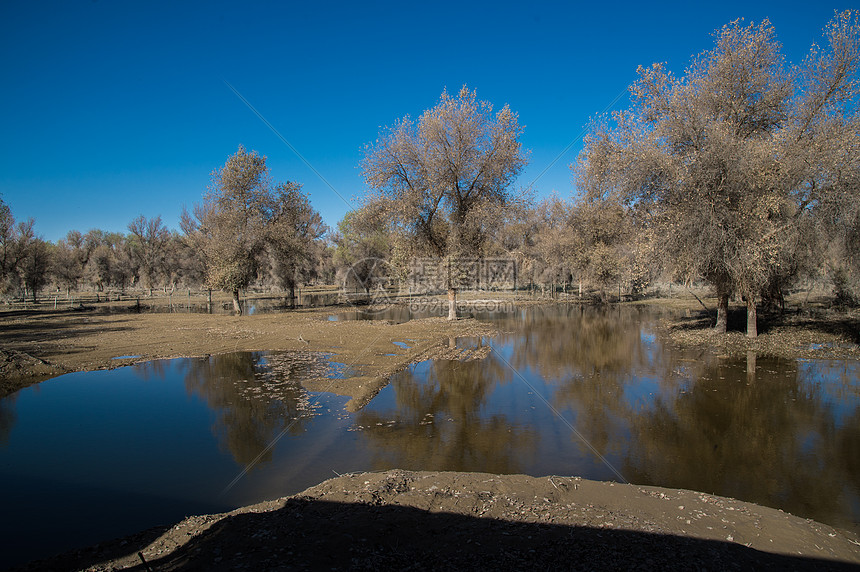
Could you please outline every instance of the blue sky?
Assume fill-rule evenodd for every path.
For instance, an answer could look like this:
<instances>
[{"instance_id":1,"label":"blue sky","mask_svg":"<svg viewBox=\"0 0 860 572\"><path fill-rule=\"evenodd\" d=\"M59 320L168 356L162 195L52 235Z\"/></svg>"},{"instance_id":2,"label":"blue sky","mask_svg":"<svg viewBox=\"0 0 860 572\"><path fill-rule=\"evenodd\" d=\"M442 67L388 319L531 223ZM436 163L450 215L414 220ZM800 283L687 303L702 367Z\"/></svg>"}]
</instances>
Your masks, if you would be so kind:
<instances>
[{"instance_id":1,"label":"blue sky","mask_svg":"<svg viewBox=\"0 0 860 572\"><path fill-rule=\"evenodd\" d=\"M508 103L526 127L521 141L533 154L517 185L533 184L539 198L554 192L566 198L572 191L569 167L581 147L578 140L589 119L623 94L614 108L627 106L626 88L635 78L636 66L662 61L681 74L693 55L713 46L712 32L737 17L757 22L766 17L772 21L789 60L800 61L836 9L855 8L857 4L816 2L518 3L437 2L426 4L363 2L295 3L115 1L77 1L53 2L4 0L0 5L0 126L0 193L18 220L35 217L37 232L52 242L74 229L84 232L92 228L123 232L134 217L160 215L169 229L177 228L181 207L200 201L212 173L241 145L265 155L275 181L299 181L328 225L334 226L365 191L358 166L364 146L375 139L381 127L434 106L444 88L455 93L464 83L498 108ZM326 184L243 103L227 84L232 85L331 185Z\"/></svg>"}]
</instances>

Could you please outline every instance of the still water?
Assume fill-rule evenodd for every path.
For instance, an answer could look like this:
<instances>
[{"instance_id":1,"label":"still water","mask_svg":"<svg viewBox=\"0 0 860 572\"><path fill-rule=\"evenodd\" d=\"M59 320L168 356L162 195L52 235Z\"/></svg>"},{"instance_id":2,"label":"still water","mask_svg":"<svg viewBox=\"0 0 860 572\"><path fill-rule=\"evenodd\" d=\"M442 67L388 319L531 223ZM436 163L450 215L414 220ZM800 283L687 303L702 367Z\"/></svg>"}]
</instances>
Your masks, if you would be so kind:
<instances>
[{"instance_id":1,"label":"still water","mask_svg":"<svg viewBox=\"0 0 860 572\"><path fill-rule=\"evenodd\" d=\"M344 370L320 355L243 353L146 363L114 370L65 375L0 399L0 488L5 515L0 520L1 566L171 522L190 514L218 511L294 493L339 473L395 468L569 475L698 490L764 504L841 527L857 529L860 514L860 363L853 361L798 361L749 356L739 360L673 346L660 336L653 311L628 307L601 308L534 307L483 316L510 333L494 338L462 338L448 342L464 348L493 347L485 359L465 362L440 360L417 363L399 374L360 412L347 413L344 398L328 393L308 393L299 383L304 376L340 376Z\"/></svg>"}]
</instances>

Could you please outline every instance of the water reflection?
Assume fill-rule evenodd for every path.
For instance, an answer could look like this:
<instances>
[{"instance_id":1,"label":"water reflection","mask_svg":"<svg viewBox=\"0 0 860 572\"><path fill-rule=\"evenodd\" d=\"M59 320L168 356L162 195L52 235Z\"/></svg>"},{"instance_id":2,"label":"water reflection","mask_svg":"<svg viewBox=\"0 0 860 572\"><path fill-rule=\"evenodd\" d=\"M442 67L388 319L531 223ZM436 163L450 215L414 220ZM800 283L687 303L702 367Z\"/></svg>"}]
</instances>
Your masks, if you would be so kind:
<instances>
[{"instance_id":1,"label":"water reflection","mask_svg":"<svg viewBox=\"0 0 860 572\"><path fill-rule=\"evenodd\" d=\"M751 353L740 359L728 359L700 350L682 350L661 339L655 313L635 308L589 308L564 306L530 308L518 316L502 316L499 326L513 332L490 340L493 350L485 360L465 363L440 360L419 364L398 375L356 418L378 469L400 466L430 470L471 470L541 474L574 474L597 479L615 479L615 475L571 429L571 425L630 482L705 491L771 506L847 528L855 528L860 516L860 365L856 362L778 360ZM459 345L477 342L459 339Z\"/></svg>"},{"instance_id":2,"label":"water reflection","mask_svg":"<svg viewBox=\"0 0 860 572\"><path fill-rule=\"evenodd\" d=\"M358 307L340 312L329 317L330 320L339 321L357 320L361 321L382 320L398 324L418 319L447 316L448 312L447 301L433 300L431 304L425 301L409 303L405 302L377 308L368 308ZM481 303L467 300L458 303L457 311L460 318L471 318L488 321L494 321L519 315L511 303L488 301Z\"/></svg>"},{"instance_id":3,"label":"water reflection","mask_svg":"<svg viewBox=\"0 0 860 572\"><path fill-rule=\"evenodd\" d=\"M305 431L305 424L313 415L307 392L299 383L302 378L312 375L315 370L326 370L326 363L321 357L310 354L273 354L265 358L262 352L238 352L205 358L185 360L182 366L187 393L199 396L216 415L212 430L223 450L228 450L238 464L256 469L272 459L272 450L267 447L274 437L284 431L291 435L299 435ZM141 368L157 367L157 361L150 365L142 364Z\"/></svg>"},{"instance_id":4,"label":"water reflection","mask_svg":"<svg viewBox=\"0 0 860 572\"><path fill-rule=\"evenodd\" d=\"M446 360L427 361L411 367L394 377L386 394L394 397L388 403L384 397L358 413L355 420L374 455L372 466L376 469L395 467L422 469L514 473L529 465L529 454L537 438L538 427L530 427L517 423L503 412L486 412L483 407L492 394L511 381L511 370L491 354L486 360L465 362Z\"/></svg>"},{"instance_id":5,"label":"water reflection","mask_svg":"<svg viewBox=\"0 0 860 572\"><path fill-rule=\"evenodd\" d=\"M627 416L620 429L629 435L624 471L633 482L702 490L781 508L794 513L831 522L845 504L857 503L860 481L856 460L860 455L858 436L858 400L838 406L833 401L835 388L812 372L799 370L794 362L759 357L753 371L750 360L716 360L701 366L683 392L663 391L655 395L652 406ZM842 517L843 525L852 521Z\"/></svg>"},{"instance_id":6,"label":"water reflection","mask_svg":"<svg viewBox=\"0 0 860 572\"><path fill-rule=\"evenodd\" d=\"M0 399L0 490L8 492L3 499L4 511L15 518L0 519L0 537L5 539L2 561L9 565L178 520L189 514L208 514L295 493L332 475L332 469L345 472L356 464L348 448L340 446L338 455L320 455L338 435L345 435L345 420L332 414L321 420L322 411L341 410L346 400L305 391L297 382L305 376L324 375L332 369L325 356L307 351L278 354L244 353L210 357L158 361L110 370L67 374Z\"/></svg>"},{"instance_id":7,"label":"water reflection","mask_svg":"<svg viewBox=\"0 0 860 572\"><path fill-rule=\"evenodd\" d=\"M13 394L4 398L0 399L0 448L6 445L13 427L17 418L15 407L15 401L18 394Z\"/></svg>"},{"instance_id":8,"label":"water reflection","mask_svg":"<svg viewBox=\"0 0 860 572\"><path fill-rule=\"evenodd\" d=\"M617 307L591 307L563 305L536 307L518 316L510 316L500 320L502 329L514 331L500 339L500 343L514 346L512 364L518 369L528 368L539 372L546 378L561 379L575 375L610 374L624 374L645 364L664 361L659 353L664 347L654 343L652 326L657 314L642 309Z\"/></svg>"}]
</instances>

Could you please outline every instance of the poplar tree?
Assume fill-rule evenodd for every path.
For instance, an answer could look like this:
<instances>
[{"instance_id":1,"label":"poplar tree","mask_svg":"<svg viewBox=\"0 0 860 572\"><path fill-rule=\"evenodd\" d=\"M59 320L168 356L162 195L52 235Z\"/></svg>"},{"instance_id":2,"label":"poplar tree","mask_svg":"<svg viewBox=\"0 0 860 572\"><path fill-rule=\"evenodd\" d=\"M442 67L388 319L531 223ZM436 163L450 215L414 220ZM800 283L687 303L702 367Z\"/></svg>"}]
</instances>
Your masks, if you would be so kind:
<instances>
[{"instance_id":1,"label":"poplar tree","mask_svg":"<svg viewBox=\"0 0 860 572\"><path fill-rule=\"evenodd\" d=\"M455 98L443 91L438 103L414 121L407 116L382 132L374 143L367 146L361 166L363 175L370 189L369 201L381 205L392 228L392 236L409 237L414 254L433 256L445 263L449 310L448 319L456 319L457 261L467 257L473 258L479 255L487 235L486 229L498 216L498 210L515 199L509 188L528 160L519 140L522 130L516 114L506 105L494 114L491 103L477 100L475 91L470 91L464 86Z\"/></svg>"},{"instance_id":2,"label":"poplar tree","mask_svg":"<svg viewBox=\"0 0 860 572\"><path fill-rule=\"evenodd\" d=\"M620 198L644 215L643 224L658 232L666 256L674 266L692 269L713 285L719 299L717 329L725 331L729 295L742 294L747 304L747 336L757 337L756 300L776 280L784 280L791 265L815 244L807 221L830 214L836 228L844 221L856 221L858 197L857 174L860 163L860 124L855 110L860 62L860 30L856 11L838 13L825 30L825 47L814 46L801 66L787 66L770 21L747 25L738 19L718 31L714 48L699 55L681 78L677 77L660 64L638 69L638 79L631 87L631 108L597 120L574 169L583 192L590 196Z\"/></svg>"}]
</instances>

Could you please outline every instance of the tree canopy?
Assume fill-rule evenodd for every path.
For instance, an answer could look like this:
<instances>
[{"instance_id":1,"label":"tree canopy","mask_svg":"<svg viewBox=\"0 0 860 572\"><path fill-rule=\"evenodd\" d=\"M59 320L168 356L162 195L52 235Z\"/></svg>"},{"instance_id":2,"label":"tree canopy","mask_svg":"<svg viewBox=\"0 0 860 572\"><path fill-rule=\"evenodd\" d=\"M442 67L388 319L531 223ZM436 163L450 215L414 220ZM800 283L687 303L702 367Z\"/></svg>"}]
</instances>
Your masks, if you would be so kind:
<instances>
[{"instance_id":1,"label":"tree canopy","mask_svg":"<svg viewBox=\"0 0 860 572\"><path fill-rule=\"evenodd\" d=\"M749 25L740 20L730 23L716 34L715 48L700 54L682 77L677 77L660 64L638 69L639 78L631 87L631 108L596 121L574 171L585 195L605 199L618 197L645 216L645 224L657 229L666 255L674 264L692 268L714 286L720 300L717 325L725 330L725 310L731 293L744 295L748 308L748 336L756 337L755 303L771 282L785 277L785 269L810 246L808 220L818 212L839 212L850 195L857 203L858 135L858 117L855 110L860 39L856 12L839 13L825 30L826 48L814 46L803 65L787 66L769 20Z\"/></svg>"},{"instance_id":2,"label":"tree canopy","mask_svg":"<svg viewBox=\"0 0 860 572\"><path fill-rule=\"evenodd\" d=\"M312 209L305 195L300 192L301 184L291 182L273 186L265 157L254 151L248 152L242 146L230 157L222 168L212 174L212 182L202 204L195 205L193 215L184 210L182 217L182 227L192 244L201 254L204 260L206 284L211 288L232 293L234 310L241 315L242 310L239 300L239 291L247 286L255 279L267 253L275 273L281 282L292 288L295 277L296 266L308 258L310 245L324 233L325 229L318 214Z\"/></svg>"},{"instance_id":3,"label":"tree canopy","mask_svg":"<svg viewBox=\"0 0 860 572\"><path fill-rule=\"evenodd\" d=\"M518 115L506 105L497 110L465 86L453 95L444 90L436 104L416 118L402 117L365 147L360 167L367 189L363 206L345 216L332 236L298 182L273 182L264 156L240 146L214 173L201 203L181 216L182 235L163 226L160 217L138 216L127 225L128 234L100 230L72 231L53 245L37 236L32 218L20 223L0 197L0 296L33 299L50 281L72 301L72 291L83 285L108 296L138 287L171 289L202 285L229 292L238 312L240 290L273 287L287 291L292 304L297 286L335 278L358 289L387 292L393 278L414 277L410 294L448 290L448 318L455 318L458 289L475 286L483 264L498 258L517 262L513 283L554 291L572 286L603 301L641 293L649 285L708 282L717 298L716 329L726 331L729 300L746 301L748 336L757 336L756 306L772 311L804 281L807 294L817 285L832 286L837 304L852 305L860 301L860 30L857 11L837 12L801 63L787 62L771 22L733 21L714 33L714 46L694 57L683 73L676 74L660 63L638 68L628 109L595 118L573 170L572 196L551 195L535 205L527 191L516 192L513 185L527 163Z\"/></svg>"},{"instance_id":4,"label":"tree canopy","mask_svg":"<svg viewBox=\"0 0 860 572\"><path fill-rule=\"evenodd\" d=\"M407 116L380 134L375 143L367 146L361 166L363 175L370 189L369 200L380 204L388 216L393 233L409 239L413 255L428 255L448 260L447 268L451 268L451 260L480 253L489 228L499 217L494 215L514 198L509 188L528 160L519 140L522 131L517 115L506 105L496 113L489 102L476 100L476 93L464 86L456 97L452 97L444 90L437 105L423 113L416 123ZM449 270L447 279L449 298L449 319L455 318L456 277Z\"/></svg>"}]
</instances>

